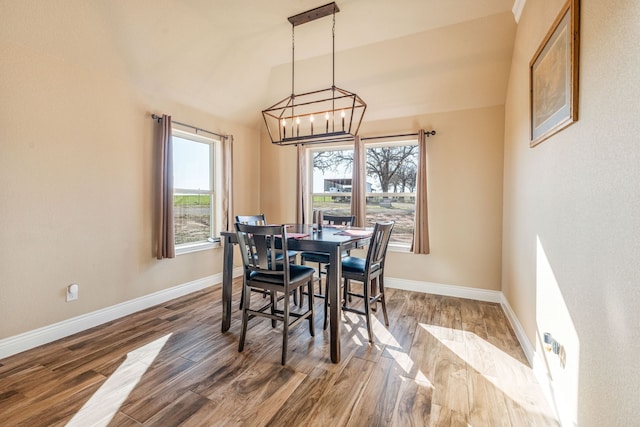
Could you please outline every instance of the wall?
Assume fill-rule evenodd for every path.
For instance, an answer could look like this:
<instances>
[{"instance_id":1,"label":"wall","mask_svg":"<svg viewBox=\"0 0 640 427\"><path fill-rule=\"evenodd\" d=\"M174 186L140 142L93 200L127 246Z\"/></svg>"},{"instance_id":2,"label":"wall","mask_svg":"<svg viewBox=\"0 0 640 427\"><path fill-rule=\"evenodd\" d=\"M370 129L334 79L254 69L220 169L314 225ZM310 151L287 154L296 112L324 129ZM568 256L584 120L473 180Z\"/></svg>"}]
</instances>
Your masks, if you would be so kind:
<instances>
[{"instance_id":1,"label":"wall","mask_svg":"<svg viewBox=\"0 0 640 427\"><path fill-rule=\"evenodd\" d=\"M534 148L529 148L528 64L564 2L560 0L528 0L518 25L506 105L502 290L537 351L551 393L567 426L636 425L640 404L636 391L640 375L639 288L640 226L640 152L637 135L640 130L636 105L640 96L640 44L640 4L633 0L610 2L583 0L581 8L581 36L579 100L579 121ZM563 346L565 361L541 349L540 336L549 331Z\"/></svg>"},{"instance_id":2,"label":"wall","mask_svg":"<svg viewBox=\"0 0 640 427\"><path fill-rule=\"evenodd\" d=\"M411 132L421 128L437 130L437 134L428 140L429 169L428 174L429 216L431 255L417 255L406 253L390 253L386 274L393 278L491 290L500 290L502 202L502 168L504 108L494 107L425 115L407 118L363 123L361 135L370 136ZM263 136L262 153L262 206L267 216L277 221L290 222L295 221L295 191L296 153L293 147L272 146L267 136Z\"/></svg>"},{"instance_id":3,"label":"wall","mask_svg":"<svg viewBox=\"0 0 640 427\"><path fill-rule=\"evenodd\" d=\"M0 340L220 272L222 249L183 255L171 260L156 261L153 251L153 224L152 195L155 151L152 144L154 121L149 118L150 113L168 112L176 120L223 133L233 134L235 138L235 201L237 210L258 210L258 189L253 185L259 177L259 132L174 103L142 90L114 66L109 68L83 63L4 38L0 43L0 139L2 146L0 163ZM80 284L79 301L65 303L65 287L71 283Z\"/></svg>"}]
</instances>

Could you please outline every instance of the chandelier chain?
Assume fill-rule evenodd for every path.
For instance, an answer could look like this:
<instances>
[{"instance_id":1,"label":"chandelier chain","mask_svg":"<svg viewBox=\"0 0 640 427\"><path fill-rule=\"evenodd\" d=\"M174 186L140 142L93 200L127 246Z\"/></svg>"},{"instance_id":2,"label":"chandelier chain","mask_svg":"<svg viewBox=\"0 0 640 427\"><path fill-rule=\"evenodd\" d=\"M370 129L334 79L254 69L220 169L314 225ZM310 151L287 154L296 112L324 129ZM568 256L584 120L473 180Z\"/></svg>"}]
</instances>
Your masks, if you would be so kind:
<instances>
[{"instance_id":1,"label":"chandelier chain","mask_svg":"<svg viewBox=\"0 0 640 427\"><path fill-rule=\"evenodd\" d=\"M332 37L332 88L335 88L335 9L334 7L333 16Z\"/></svg>"},{"instance_id":2,"label":"chandelier chain","mask_svg":"<svg viewBox=\"0 0 640 427\"><path fill-rule=\"evenodd\" d=\"M294 84L295 80L294 75L295 77L295 27L292 23L292 76L292 97L295 93L295 89Z\"/></svg>"}]
</instances>

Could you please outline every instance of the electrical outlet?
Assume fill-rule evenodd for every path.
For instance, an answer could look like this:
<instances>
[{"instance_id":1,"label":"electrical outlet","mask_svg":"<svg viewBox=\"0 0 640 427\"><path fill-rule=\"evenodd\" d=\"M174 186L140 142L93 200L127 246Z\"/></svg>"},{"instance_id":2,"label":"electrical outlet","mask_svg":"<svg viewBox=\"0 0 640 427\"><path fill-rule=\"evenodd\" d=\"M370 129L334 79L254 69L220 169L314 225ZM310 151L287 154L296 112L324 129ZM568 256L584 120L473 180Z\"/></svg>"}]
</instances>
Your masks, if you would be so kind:
<instances>
[{"instance_id":1,"label":"electrical outlet","mask_svg":"<svg viewBox=\"0 0 640 427\"><path fill-rule=\"evenodd\" d=\"M544 347L547 352L551 352L558 356L562 368L566 367L566 352L564 346L559 343L556 339L552 337L550 333L544 333L543 337Z\"/></svg>"},{"instance_id":2,"label":"electrical outlet","mask_svg":"<svg viewBox=\"0 0 640 427\"><path fill-rule=\"evenodd\" d=\"M544 338L545 350L548 352L552 352L557 355L559 354L561 346L560 343L553 338L550 333L544 333Z\"/></svg>"},{"instance_id":3,"label":"electrical outlet","mask_svg":"<svg viewBox=\"0 0 640 427\"><path fill-rule=\"evenodd\" d=\"M77 300L78 298L79 285L75 284L71 284L67 287L66 298L66 302Z\"/></svg>"}]
</instances>

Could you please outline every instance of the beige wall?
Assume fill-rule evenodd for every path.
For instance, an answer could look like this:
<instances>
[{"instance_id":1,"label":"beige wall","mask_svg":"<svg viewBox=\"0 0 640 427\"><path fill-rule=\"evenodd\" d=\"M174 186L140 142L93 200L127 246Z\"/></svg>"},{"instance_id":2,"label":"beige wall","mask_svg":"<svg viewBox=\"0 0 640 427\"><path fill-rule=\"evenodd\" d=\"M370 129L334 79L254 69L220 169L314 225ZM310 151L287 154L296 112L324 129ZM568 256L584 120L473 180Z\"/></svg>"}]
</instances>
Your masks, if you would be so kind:
<instances>
[{"instance_id":1,"label":"beige wall","mask_svg":"<svg viewBox=\"0 0 640 427\"><path fill-rule=\"evenodd\" d=\"M556 399L566 413L565 420L583 426L636 425L640 404L636 391L640 375L640 309L640 243L640 149L638 145L639 124L637 107L640 94L640 3L634 0L611 2L582 0L579 121L536 147L529 149L528 64L564 1L528 0L518 26L506 107L505 130L505 163L502 289L531 341L543 356ZM539 338L545 332L550 332L564 347L567 361L563 368L558 357L540 351Z\"/></svg>"},{"instance_id":2,"label":"beige wall","mask_svg":"<svg viewBox=\"0 0 640 427\"><path fill-rule=\"evenodd\" d=\"M235 136L235 161L236 209L259 210L258 188L254 184L259 178L259 132L211 116L144 93L121 76L86 64L79 64L47 52L4 40L0 44L0 145L0 314L0 339L22 333L220 272L222 263L220 249L179 256L172 260L157 261L153 255L152 175L154 170L152 140L154 121L148 117L151 112L167 112L179 121ZM79 301L65 303L65 287L71 283L80 284Z\"/></svg>"},{"instance_id":3,"label":"beige wall","mask_svg":"<svg viewBox=\"0 0 640 427\"><path fill-rule=\"evenodd\" d=\"M504 107L493 107L364 123L360 135L369 136L413 132L420 128L435 129L438 135L429 138L429 214L431 249L431 255L417 255L406 253L390 253L386 273L389 277L442 284L464 286L490 290L500 290L501 227L502 221L502 162L504 115ZM273 146L263 134L262 185L262 207L270 219L287 222L295 220L295 188L296 156L294 147Z\"/></svg>"}]
</instances>

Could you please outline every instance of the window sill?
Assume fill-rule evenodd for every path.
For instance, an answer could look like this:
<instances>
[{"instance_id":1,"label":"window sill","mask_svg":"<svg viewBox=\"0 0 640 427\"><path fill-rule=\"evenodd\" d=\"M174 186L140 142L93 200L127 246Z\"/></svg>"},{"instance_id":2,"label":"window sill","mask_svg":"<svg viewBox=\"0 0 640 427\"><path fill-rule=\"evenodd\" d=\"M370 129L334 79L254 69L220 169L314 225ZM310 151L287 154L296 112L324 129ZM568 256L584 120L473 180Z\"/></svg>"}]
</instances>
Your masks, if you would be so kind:
<instances>
[{"instance_id":1,"label":"window sill","mask_svg":"<svg viewBox=\"0 0 640 427\"><path fill-rule=\"evenodd\" d=\"M190 244L185 244L175 247L176 256L185 254L207 250L221 247L220 240L212 242L201 242Z\"/></svg>"},{"instance_id":2,"label":"window sill","mask_svg":"<svg viewBox=\"0 0 640 427\"><path fill-rule=\"evenodd\" d=\"M397 244L389 243L388 250L394 252L407 253L411 253L411 247L407 245L401 245Z\"/></svg>"}]
</instances>

